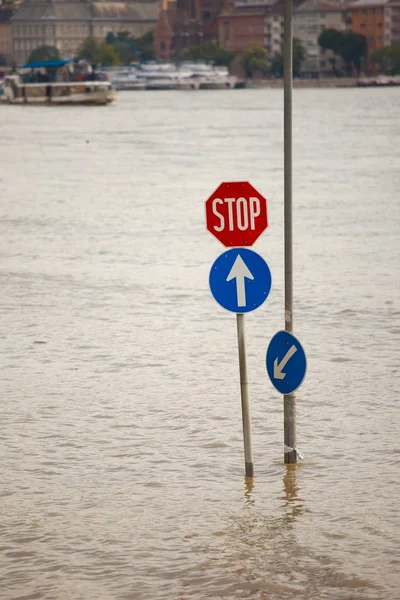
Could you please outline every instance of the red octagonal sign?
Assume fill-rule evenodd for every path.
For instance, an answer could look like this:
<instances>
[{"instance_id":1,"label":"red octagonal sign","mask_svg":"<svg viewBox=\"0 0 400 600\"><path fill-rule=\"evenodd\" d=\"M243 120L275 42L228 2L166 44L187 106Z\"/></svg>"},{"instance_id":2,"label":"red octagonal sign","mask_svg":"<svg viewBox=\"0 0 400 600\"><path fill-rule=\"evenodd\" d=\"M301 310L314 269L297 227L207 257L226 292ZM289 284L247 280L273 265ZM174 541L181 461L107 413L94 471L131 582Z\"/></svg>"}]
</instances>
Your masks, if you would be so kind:
<instances>
[{"instance_id":1,"label":"red octagonal sign","mask_svg":"<svg viewBox=\"0 0 400 600\"><path fill-rule=\"evenodd\" d=\"M206 227L224 246L231 247L252 246L268 225L267 214L267 201L249 182L227 182L221 184L209 198L206 202Z\"/></svg>"}]
</instances>

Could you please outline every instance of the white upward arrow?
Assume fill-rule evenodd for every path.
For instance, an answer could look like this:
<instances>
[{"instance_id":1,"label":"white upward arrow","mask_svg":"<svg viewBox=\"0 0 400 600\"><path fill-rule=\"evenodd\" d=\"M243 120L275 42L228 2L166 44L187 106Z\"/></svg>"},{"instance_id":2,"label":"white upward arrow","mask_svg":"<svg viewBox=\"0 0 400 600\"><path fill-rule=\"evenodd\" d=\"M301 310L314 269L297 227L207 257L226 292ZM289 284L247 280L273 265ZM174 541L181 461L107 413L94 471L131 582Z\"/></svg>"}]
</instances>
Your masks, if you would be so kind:
<instances>
[{"instance_id":1,"label":"white upward arrow","mask_svg":"<svg viewBox=\"0 0 400 600\"><path fill-rule=\"evenodd\" d=\"M283 380L287 374L282 372L283 369L287 363L297 350L297 348L293 345L292 345L283 358L279 364L278 362L278 358L275 359L274 364L274 378L277 379Z\"/></svg>"},{"instance_id":2,"label":"white upward arrow","mask_svg":"<svg viewBox=\"0 0 400 600\"><path fill-rule=\"evenodd\" d=\"M246 307L246 302L245 279L246 278L253 280L254 277L245 263L239 254L238 254L226 280L226 282L236 278L237 300L238 307Z\"/></svg>"}]
</instances>

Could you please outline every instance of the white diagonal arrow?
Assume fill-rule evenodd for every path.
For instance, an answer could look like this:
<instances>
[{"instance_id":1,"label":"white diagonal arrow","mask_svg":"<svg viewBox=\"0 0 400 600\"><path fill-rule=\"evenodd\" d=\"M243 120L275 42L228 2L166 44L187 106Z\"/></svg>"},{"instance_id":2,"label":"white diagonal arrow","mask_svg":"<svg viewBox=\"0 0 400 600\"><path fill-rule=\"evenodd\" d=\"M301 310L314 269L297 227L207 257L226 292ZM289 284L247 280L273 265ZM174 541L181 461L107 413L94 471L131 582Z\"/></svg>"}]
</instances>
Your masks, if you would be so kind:
<instances>
[{"instance_id":1,"label":"white diagonal arrow","mask_svg":"<svg viewBox=\"0 0 400 600\"><path fill-rule=\"evenodd\" d=\"M254 277L247 266L242 257L238 254L228 275L226 281L236 280L237 297L237 301L238 307L246 307L246 302L245 279L246 278L253 280Z\"/></svg>"},{"instance_id":2,"label":"white diagonal arrow","mask_svg":"<svg viewBox=\"0 0 400 600\"><path fill-rule=\"evenodd\" d=\"M275 359L274 364L274 378L277 379L283 380L287 374L282 372L283 368L285 367L287 363L297 350L296 346L292 345L283 358L279 364L278 362L278 358Z\"/></svg>"}]
</instances>

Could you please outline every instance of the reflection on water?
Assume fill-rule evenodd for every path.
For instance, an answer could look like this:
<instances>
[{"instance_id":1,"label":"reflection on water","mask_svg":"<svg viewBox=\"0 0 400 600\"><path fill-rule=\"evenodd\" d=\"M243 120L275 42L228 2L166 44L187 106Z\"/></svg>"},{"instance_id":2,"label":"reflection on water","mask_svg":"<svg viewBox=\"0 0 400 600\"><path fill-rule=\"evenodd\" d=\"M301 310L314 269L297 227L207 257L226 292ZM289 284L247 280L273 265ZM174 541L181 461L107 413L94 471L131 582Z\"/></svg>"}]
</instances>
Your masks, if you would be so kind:
<instances>
[{"instance_id":1,"label":"reflection on water","mask_svg":"<svg viewBox=\"0 0 400 600\"><path fill-rule=\"evenodd\" d=\"M265 506L274 500L262 491L257 490L257 478L244 478L244 505L238 514L224 518L224 526L214 532L214 543L205 546L197 539L191 550L198 551L200 547L207 557L185 579L180 598L200 597L199 589L204 589L205 597L250 598L274 600L298 598L305 600L351 599L355 600L378 599L381 593L370 581L341 571L340 567L329 555L317 554L310 545L299 541L296 527L301 519L310 513L302 496L298 478L299 470L307 469L306 465L286 465L282 467L282 491L275 517L269 516Z\"/></svg>"}]
</instances>

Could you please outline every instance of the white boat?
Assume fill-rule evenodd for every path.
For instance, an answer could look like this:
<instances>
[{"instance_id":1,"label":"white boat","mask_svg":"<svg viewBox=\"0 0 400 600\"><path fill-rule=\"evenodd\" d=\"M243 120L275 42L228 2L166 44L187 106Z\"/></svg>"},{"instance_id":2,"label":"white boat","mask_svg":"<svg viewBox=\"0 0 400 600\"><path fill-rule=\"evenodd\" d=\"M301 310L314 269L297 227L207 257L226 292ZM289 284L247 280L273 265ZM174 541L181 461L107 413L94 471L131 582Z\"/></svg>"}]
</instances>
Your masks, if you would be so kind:
<instances>
[{"instance_id":1,"label":"white boat","mask_svg":"<svg viewBox=\"0 0 400 600\"><path fill-rule=\"evenodd\" d=\"M102 73L94 73L89 65L83 61L69 61L58 60L54 61L44 61L26 64L15 73L5 76L3 84L7 103L23 105L27 104L42 105L103 105L111 103L115 98L115 92L110 83Z\"/></svg>"},{"instance_id":2,"label":"white boat","mask_svg":"<svg viewBox=\"0 0 400 600\"><path fill-rule=\"evenodd\" d=\"M166 90L199 89L199 82L193 77L191 72L178 69L172 64L167 63L165 64L142 64L138 69L138 73L146 79L146 89L151 90Z\"/></svg>"},{"instance_id":3,"label":"white boat","mask_svg":"<svg viewBox=\"0 0 400 600\"><path fill-rule=\"evenodd\" d=\"M185 61L179 65L179 70L183 72L190 72L195 80L199 82L199 89L234 89L238 81L238 78L229 74L228 68L223 66L216 66L201 62L195 62Z\"/></svg>"},{"instance_id":4,"label":"white boat","mask_svg":"<svg viewBox=\"0 0 400 600\"><path fill-rule=\"evenodd\" d=\"M145 90L147 85L146 78L140 75L134 67L111 67L107 68L103 68L102 72L106 74L114 89L118 91L129 90Z\"/></svg>"}]
</instances>

